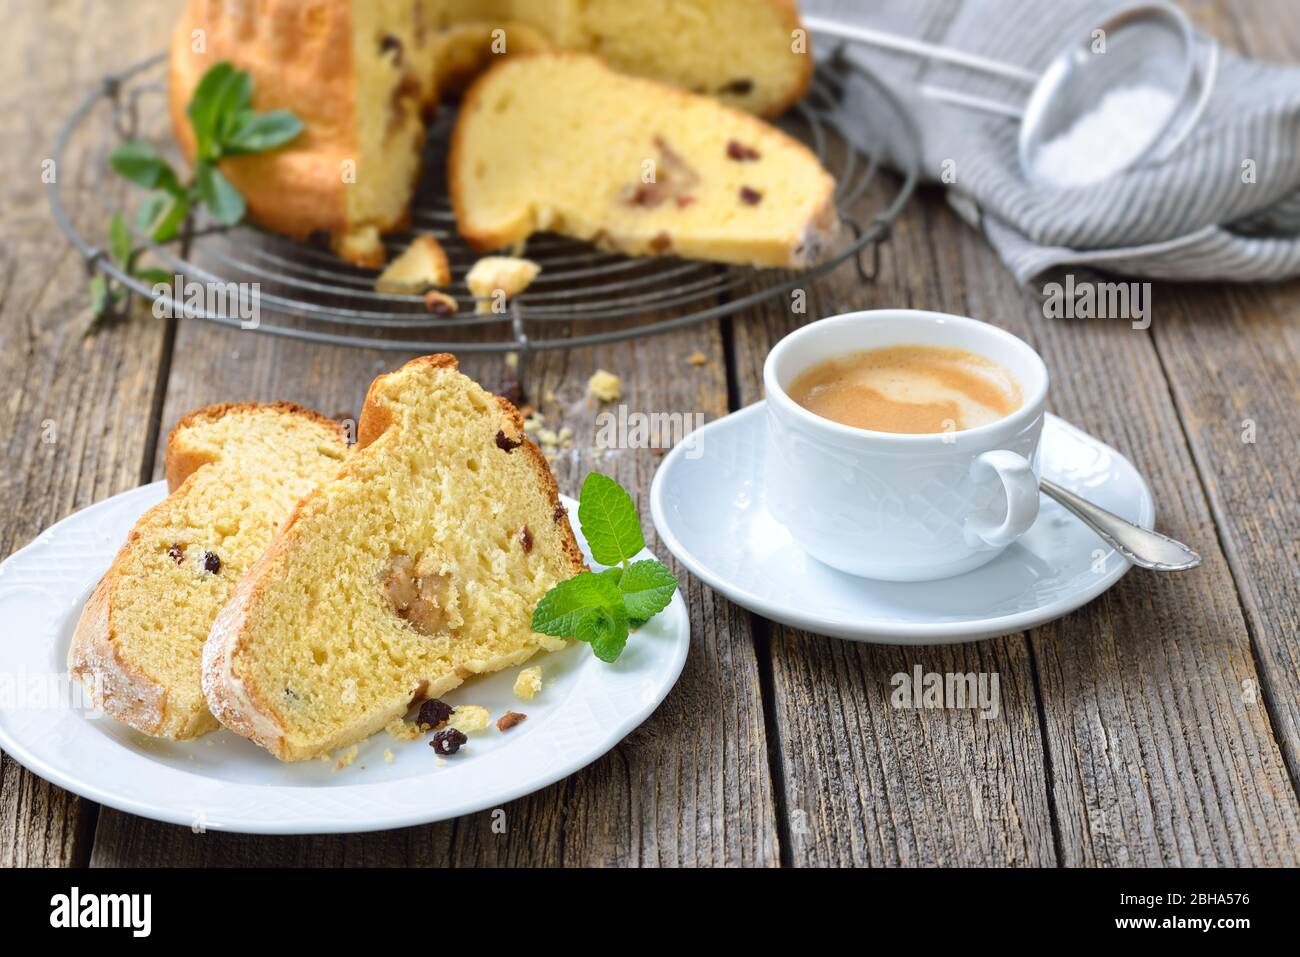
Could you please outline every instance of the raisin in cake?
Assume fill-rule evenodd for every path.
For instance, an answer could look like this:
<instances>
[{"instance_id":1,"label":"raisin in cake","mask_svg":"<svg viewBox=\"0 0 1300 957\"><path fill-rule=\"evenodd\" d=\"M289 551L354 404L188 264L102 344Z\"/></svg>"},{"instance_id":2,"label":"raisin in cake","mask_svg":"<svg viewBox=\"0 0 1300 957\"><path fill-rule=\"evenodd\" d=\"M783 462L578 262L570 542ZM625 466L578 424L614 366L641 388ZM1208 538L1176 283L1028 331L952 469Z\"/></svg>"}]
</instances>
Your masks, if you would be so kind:
<instances>
[{"instance_id":1,"label":"raisin in cake","mask_svg":"<svg viewBox=\"0 0 1300 957\"><path fill-rule=\"evenodd\" d=\"M86 685L96 706L146 734L176 739L191 738L218 727L206 705L200 686L201 649L218 611L233 592L236 582L258 557L300 497L336 472L348 452L345 435L340 425L294 405L217 405L189 413L173 430L167 444L166 467L171 494L141 518L89 600L76 629L69 654L69 670Z\"/></svg>"},{"instance_id":2,"label":"raisin in cake","mask_svg":"<svg viewBox=\"0 0 1300 957\"><path fill-rule=\"evenodd\" d=\"M507 58L479 79L466 95L454 132L449 163L449 179L459 232L477 249L492 249L518 243L540 229L566 234L630 255L672 255L760 266L801 267L815 263L831 246L839 225L833 204L834 180L806 147L751 115L654 81L615 73L595 57L570 53L544 53Z\"/></svg>"},{"instance_id":3,"label":"raisin in cake","mask_svg":"<svg viewBox=\"0 0 1300 957\"><path fill-rule=\"evenodd\" d=\"M516 409L458 372L454 356L436 355L417 359L372 383L360 421L358 448L336 476L306 497L218 616L203 652L203 689L213 712L224 725L266 747L281 760L309 759L348 745L385 727L422 697L437 697L474 675L507 667L565 643L531 631L531 612L550 586L584 569L583 561L545 459L527 438Z\"/></svg>"}]
</instances>

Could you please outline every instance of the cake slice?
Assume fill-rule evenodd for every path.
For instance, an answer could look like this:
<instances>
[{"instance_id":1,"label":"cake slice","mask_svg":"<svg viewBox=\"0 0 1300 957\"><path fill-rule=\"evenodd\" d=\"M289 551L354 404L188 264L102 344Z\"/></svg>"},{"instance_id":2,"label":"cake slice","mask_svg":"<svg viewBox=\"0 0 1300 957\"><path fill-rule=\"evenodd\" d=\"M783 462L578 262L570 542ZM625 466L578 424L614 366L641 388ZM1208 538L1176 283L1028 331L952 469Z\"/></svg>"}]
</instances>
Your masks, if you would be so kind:
<instances>
[{"instance_id":1,"label":"cake slice","mask_svg":"<svg viewBox=\"0 0 1300 957\"><path fill-rule=\"evenodd\" d=\"M794 0L657 0L648 3L625 0L423 0L426 19L438 32L441 43L437 53L438 89L455 89L464 78L474 76L504 52L511 55L549 47L599 54L618 71L648 77L719 98L728 104L767 116L777 116L802 96L809 83L813 65L808 34L802 27Z\"/></svg>"},{"instance_id":2,"label":"cake slice","mask_svg":"<svg viewBox=\"0 0 1300 957\"><path fill-rule=\"evenodd\" d=\"M532 609L552 585L585 567L545 458L526 437L516 408L459 373L454 356L436 355L417 359L372 383L361 415L358 447L336 476L306 497L219 614L203 651L203 689L210 707L222 724L262 745L282 760L305 760L351 744L383 728L420 699L439 696L474 675L521 663L540 650L559 649L565 642L531 631Z\"/></svg>"},{"instance_id":3,"label":"cake slice","mask_svg":"<svg viewBox=\"0 0 1300 957\"><path fill-rule=\"evenodd\" d=\"M538 230L556 231L629 255L671 255L761 266L801 268L817 262L834 242L839 226L833 202L835 182L806 147L754 116L655 81L614 73L595 57L571 53L537 53L506 59L480 78L467 93L454 131L449 162L449 183L459 231L475 249L488 250L516 244Z\"/></svg>"},{"instance_id":4,"label":"cake slice","mask_svg":"<svg viewBox=\"0 0 1300 957\"><path fill-rule=\"evenodd\" d=\"M218 727L203 698L200 682L201 649L217 613L303 494L335 473L347 454L346 436L340 424L291 404L214 405L186 415L169 435L165 464L171 494L141 518L90 598L75 631L68 658L70 672L83 682L97 708L146 734L175 739L192 738Z\"/></svg>"}]
</instances>

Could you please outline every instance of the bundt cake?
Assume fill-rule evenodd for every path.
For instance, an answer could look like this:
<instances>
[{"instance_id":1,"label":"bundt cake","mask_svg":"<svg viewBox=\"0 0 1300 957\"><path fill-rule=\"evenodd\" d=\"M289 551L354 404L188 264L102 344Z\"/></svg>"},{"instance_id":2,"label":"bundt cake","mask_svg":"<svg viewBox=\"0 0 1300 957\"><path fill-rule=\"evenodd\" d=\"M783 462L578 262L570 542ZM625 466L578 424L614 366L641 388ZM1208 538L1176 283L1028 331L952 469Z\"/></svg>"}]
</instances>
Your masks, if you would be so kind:
<instances>
[{"instance_id":1,"label":"bundt cake","mask_svg":"<svg viewBox=\"0 0 1300 957\"><path fill-rule=\"evenodd\" d=\"M551 46L600 53L621 70L659 78L764 114L776 114L803 95L813 63L791 0L660 0L653 4L606 0L266 0L242 2L190 0L171 41L169 99L176 137L188 160L194 161L196 142L185 110L201 76L223 60L252 74L256 110L291 109L306 125L301 136L275 152L224 158L220 167L246 200L248 218L267 229L301 240L326 233L338 255L357 265L379 268L387 258L380 234L404 227L419 168L427 114L444 91L462 86L501 54L514 54Z\"/></svg>"},{"instance_id":2,"label":"bundt cake","mask_svg":"<svg viewBox=\"0 0 1300 957\"><path fill-rule=\"evenodd\" d=\"M393 723L417 699L440 696L474 674L495 671L565 643L531 631L532 610L552 585L583 570L583 560L544 457L526 437L516 408L459 373L454 356L436 355L417 359L372 383L360 418L358 447L335 477L306 496L217 617L203 652L203 689L212 711L224 725L262 745L283 761L312 758L351 744Z\"/></svg>"},{"instance_id":3,"label":"bundt cake","mask_svg":"<svg viewBox=\"0 0 1300 957\"><path fill-rule=\"evenodd\" d=\"M217 727L200 690L201 649L218 611L302 495L337 471L348 451L342 426L294 405L213 405L186 415L169 435L165 459L170 495L141 518L90 598L75 631L69 654L69 670L83 682L97 708L147 734L176 739L192 738Z\"/></svg>"},{"instance_id":4,"label":"bundt cake","mask_svg":"<svg viewBox=\"0 0 1300 957\"><path fill-rule=\"evenodd\" d=\"M485 250L519 243L538 230L556 231L630 255L671 255L761 266L804 267L818 260L839 228L833 203L834 181L806 147L751 115L655 81L613 73L599 58L575 53L541 53L505 59L477 80L464 99L453 135L448 177L459 230L473 247Z\"/></svg>"}]
</instances>

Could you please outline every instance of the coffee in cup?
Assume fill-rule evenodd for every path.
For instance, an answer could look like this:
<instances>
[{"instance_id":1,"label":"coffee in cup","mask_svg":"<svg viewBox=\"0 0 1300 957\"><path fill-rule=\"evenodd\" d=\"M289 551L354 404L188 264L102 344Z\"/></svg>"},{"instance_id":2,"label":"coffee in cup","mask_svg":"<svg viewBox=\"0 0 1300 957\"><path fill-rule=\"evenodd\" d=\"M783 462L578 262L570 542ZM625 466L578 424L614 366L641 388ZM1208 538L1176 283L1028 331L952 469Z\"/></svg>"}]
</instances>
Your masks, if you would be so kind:
<instances>
[{"instance_id":1,"label":"coffee in cup","mask_svg":"<svg viewBox=\"0 0 1300 957\"><path fill-rule=\"evenodd\" d=\"M965 349L918 344L904 344L851 352L819 362L801 373L787 389L787 395L802 407L826 419L846 425L879 432L925 434L965 430L998 421L1023 405L1022 390L1008 371L996 363Z\"/></svg>"}]
</instances>

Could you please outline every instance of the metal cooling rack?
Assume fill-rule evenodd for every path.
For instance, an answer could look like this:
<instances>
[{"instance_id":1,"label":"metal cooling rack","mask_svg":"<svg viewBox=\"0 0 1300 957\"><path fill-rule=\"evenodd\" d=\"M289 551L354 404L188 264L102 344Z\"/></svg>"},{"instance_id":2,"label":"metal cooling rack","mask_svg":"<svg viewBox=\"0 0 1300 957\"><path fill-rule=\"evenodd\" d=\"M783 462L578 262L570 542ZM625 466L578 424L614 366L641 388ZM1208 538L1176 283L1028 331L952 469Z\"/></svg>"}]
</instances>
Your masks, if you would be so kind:
<instances>
[{"instance_id":1,"label":"metal cooling rack","mask_svg":"<svg viewBox=\"0 0 1300 957\"><path fill-rule=\"evenodd\" d=\"M874 280L880 248L917 184L920 133L896 95L870 72L836 55L818 66L809 95L778 123L811 147L837 179L836 205L853 238L824 262L807 271L744 268L670 258L629 258L568 238L542 234L529 239L525 255L543 267L538 279L502 313L478 314L462 279L478 256L458 236L441 172L455 109L443 106L435 117L429 134L426 176L413 205L411 231L384 237L391 257L407 245L416 232L432 232L446 249L455 281L450 289L461 311L450 319L430 315L421 296L378 293L372 288L376 272L350 267L325 248L289 240L246 225L227 229L198 222L183 238L160 246L136 237L162 267L190 282L260 283L260 332L294 339L405 352L494 352L556 349L625 340L726 316L794 289L852 260L863 283ZM60 182L64 180L63 160L74 137L91 135L93 170L72 172L97 184L109 175L108 154L126 139L143 138L174 154L166 117L165 56L160 54L109 77L80 103L59 134L53 156ZM893 126L912 142L891 150L891 162L904 165L896 185L866 222L855 208L879 173L879 156L851 145L841 130L845 117L836 110L850 73L873 87L873 103L897 116ZM86 259L89 271L100 270L134 294L153 302L152 286L132 276L74 228L57 181L48 186L53 218ZM238 328L241 319L164 297L174 314ZM95 220L107 223L112 189L96 188L106 215Z\"/></svg>"}]
</instances>

